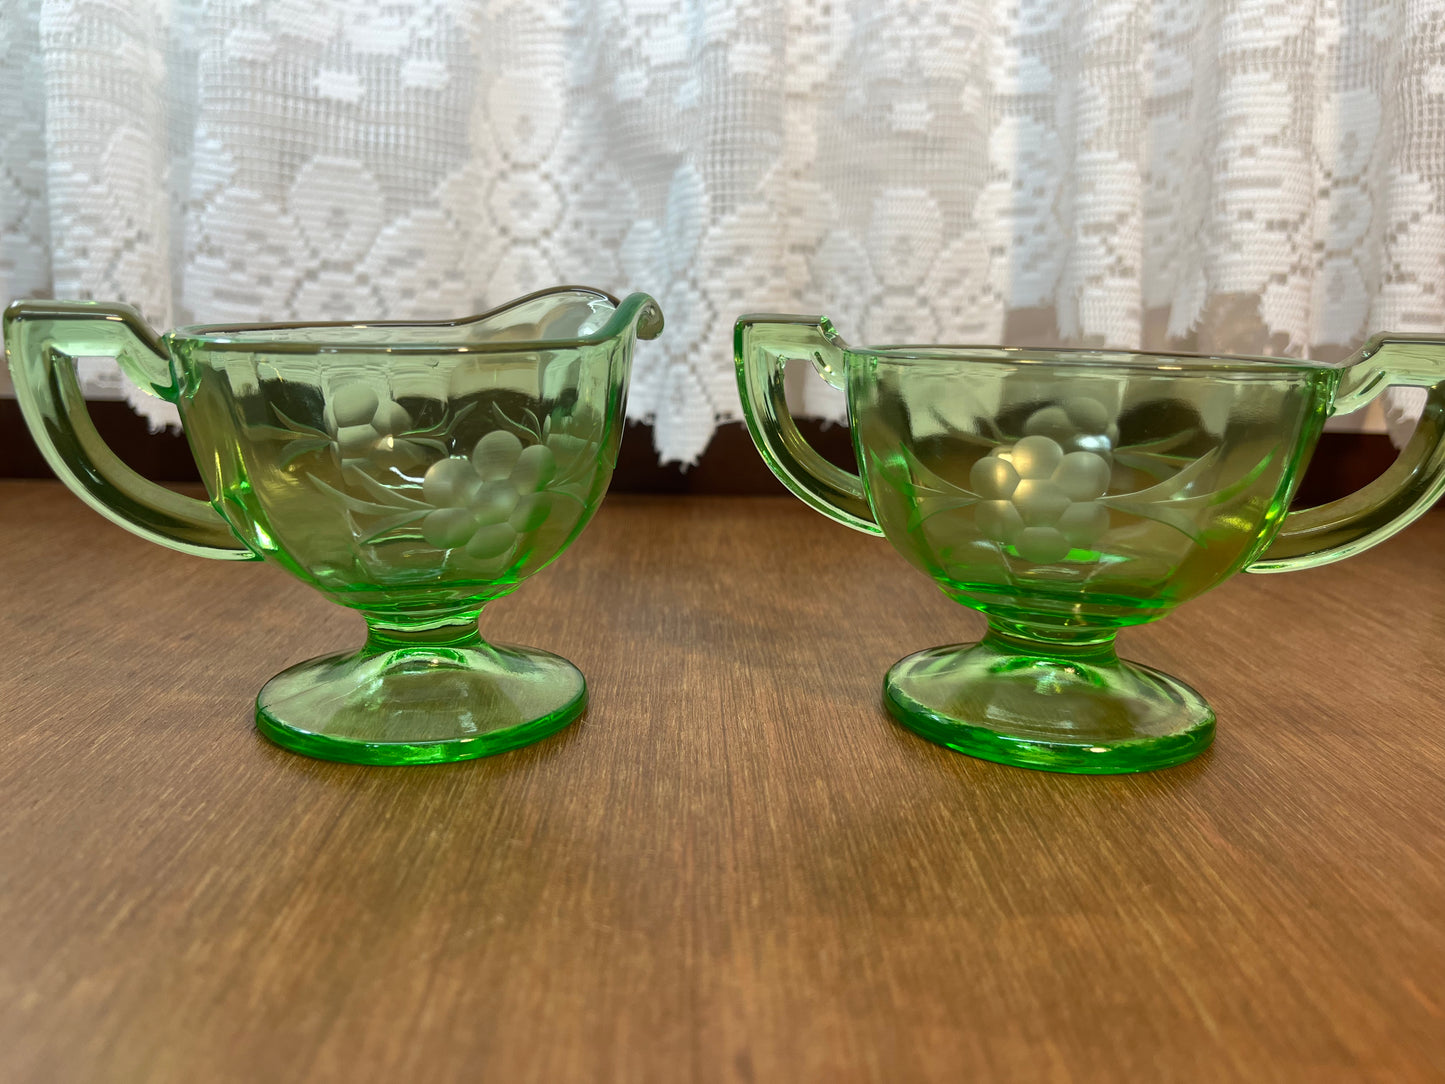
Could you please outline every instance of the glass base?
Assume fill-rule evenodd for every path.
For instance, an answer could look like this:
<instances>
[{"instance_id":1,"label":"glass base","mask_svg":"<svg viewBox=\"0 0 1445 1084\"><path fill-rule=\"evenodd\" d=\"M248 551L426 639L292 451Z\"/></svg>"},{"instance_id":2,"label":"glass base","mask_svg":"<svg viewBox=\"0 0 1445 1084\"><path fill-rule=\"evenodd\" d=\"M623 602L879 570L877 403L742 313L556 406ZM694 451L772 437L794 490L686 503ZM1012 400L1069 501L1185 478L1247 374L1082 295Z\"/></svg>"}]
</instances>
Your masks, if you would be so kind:
<instances>
[{"instance_id":1,"label":"glass base","mask_svg":"<svg viewBox=\"0 0 1445 1084\"><path fill-rule=\"evenodd\" d=\"M979 643L932 648L900 660L889 671L884 684L884 705L899 722L930 740L975 757L1026 768L1078 774L1121 774L1167 767L1193 758L1212 743L1216 717L1206 701L1186 684L1156 670L1118 659L1109 643L1081 650L1035 645L1025 648L991 637Z\"/></svg>"},{"instance_id":2,"label":"glass base","mask_svg":"<svg viewBox=\"0 0 1445 1084\"><path fill-rule=\"evenodd\" d=\"M585 679L572 662L534 648L492 645L477 639L470 646L412 647L334 655L311 660L281 672L264 686L257 699L257 725L263 736L290 750L321 759L367 764L409 764L457 761L490 755L532 743L568 725L582 714L587 700Z\"/></svg>"}]
</instances>

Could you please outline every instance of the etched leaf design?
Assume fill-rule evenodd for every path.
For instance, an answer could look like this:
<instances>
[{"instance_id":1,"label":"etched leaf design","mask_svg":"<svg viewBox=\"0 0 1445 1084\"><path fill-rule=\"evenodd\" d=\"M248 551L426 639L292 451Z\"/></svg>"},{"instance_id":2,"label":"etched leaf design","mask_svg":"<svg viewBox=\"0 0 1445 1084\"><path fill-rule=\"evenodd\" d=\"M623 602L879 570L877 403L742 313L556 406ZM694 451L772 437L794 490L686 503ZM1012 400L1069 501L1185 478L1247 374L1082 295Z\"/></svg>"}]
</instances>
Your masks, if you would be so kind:
<instances>
[{"instance_id":1,"label":"etched leaf design","mask_svg":"<svg viewBox=\"0 0 1445 1084\"><path fill-rule=\"evenodd\" d=\"M1217 446L1191 462L1171 477L1151 487L1118 496L1135 501L1145 501L1149 502L1168 500L1178 493L1192 485L1196 479L1210 467L1218 454Z\"/></svg>"},{"instance_id":2,"label":"etched leaf design","mask_svg":"<svg viewBox=\"0 0 1445 1084\"><path fill-rule=\"evenodd\" d=\"M327 438L316 438L294 436L280 460L280 465L284 467L288 466L303 455L330 447L332 442Z\"/></svg>"},{"instance_id":3,"label":"etched leaf design","mask_svg":"<svg viewBox=\"0 0 1445 1084\"><path fill-rule=\"evenodd\" d=\"M475 409L476 402L468 402L455 411L446 423L442 435L449 444L453 440L457 426ZM433 435L429 433L425 435Z\"/></svg>"},{"instance_id":4,"label":"etched leaf design","mask_svg":"<svg viewBox=\"0 0 1445 1084\"><path fill-rule=\"evenodd\" d=\"M534 414L528 409L523 408L527 421L531 422L531 428L522 422L515 421L506 414L497 403L493 402L492 407L493 414L499 424L525 442L540 443L542 439L540 426Z\"/></svg>"},{"instance_id":5,"label":"etched leaf design","mask_svg":"<svg viewBox=\"0 0 1445 1084\"><path fill-rule=\"evenodd\" d=\"M395 504L379 504L363 500L339 490L311 474L310 480L316 487L339 502L348 510L355 514L388 517L393 516L399 511ZM430 512L430 506L425 506L426 510Z\"/></svg>"},{"instance_id":6,"label":"etched leaf design","mask_svg":"<svg viewBox=\"0 0 1445 1084\"><path fill-rule=\"evenodd\" d=\"M1194 515L1202 502L1207 501L1207 497L1186 498L1173 501L1133 501L1126 495L1102 499L1100 503L1112 509L1163 524L1177 530L1197 544L1200 540L1199 525Z\"/></svg>"},{"instance_id":7,"label":"etched leaf design","mask_svg":"<svg viewBox=\"0 0 1445 1084\"><path fill-rule=\"evenodd\" d=\"M289 445L281 459L281 466L287 466L303 455L329 447L333 440L332 436L324 431L293 420L275 405L270 403L270 410L279 422L280 426L266 424L249 427L250 434L261 438L286 441Z\"/></svg>"},{"instance_id":8,"label":"etched leaf design","mask_svg":"<svg viewBox=\"0 0 1445 1084\"><path fill-rule=\"evenodd\" d=\"M442 456L447 455L449 450L447 445L443 440L430 437L413 435L409 434L395 438L399 444L403 442L426 448Z\"/></svg>"},{"instance_id":9,"label":"etched leaf design","mask_svg":"<svg viewBox=\"0 0 1445 1084\"><path fill-rule=\"evenodd\" d=\"M438 450L443 454L447 454L457 426L475 409L476 402L467 402L448 417L429 427L410 430L396 435L399 439L405 439Z\"/></svg>"},{"instance_id":10,"label":"etched leaf design","mask_svg":"<svg viewBox=\"0 0 1445 1084\"><path fill-rule=\"evenodd\" d=\"M329 442L331 436L324 431L308 425L294 421L272 403L271 408L272 412L285 428L292 434L314 438L318 438Z\"/></svg>"},{"instance_id":11,"label":"etched leaf design","mask_svg":"<svg viewBox=\"0 0 1445 1084\"><path fill-rule=\"evenodd\" d=\"M928 410L931 418L952 440L990 450L1008 441L994 419L986 416L976 420L988 433L975 432L963 427L956 426L935 406Z\"/></svg>"},{"instance_id":12,"label":"etched leaf design","mask_svg":"<svg viewBox=\"0 0 1445 1084\"><path fill-rule=\"evenodd\" d=\"M906 529L910 531L916 530L933 517L941 513L967 508L979 502L982 498L970 494L963 497L952 499L940 499L929 504L926 511L922 505L914 507L907 522Z\"/></svg>"},{"instance_id":13,"label":"etched leaf design","mask_svg":"<svg viewBox=\"0 0 1445 1084\"><path fill-rule=\"evenodd\" d=\"M381 507L386 507L388 511L396 511L402 509L419 509L427 512L433 509L433 505L408 496L395 487L388 486L367 474L359 473L354 477L357 484L368 491L381 502L385 502Z\"/></svg>"},{"instance_id":14,"label":"etched leaf design","mask_svg":"<svg viewBox=\"0 0 1445 1084\"><path fill-rule=\"evenodd\" d=\"M1126 466L1141 470L1157 478L1163 478L1166 473L1184 468L1194 457L1187 454L1168 454L1173 450L1198 435L1198 428L1191 428L1157 440L1122 446L1114 449L1113 456L1116 461Z\"/></svg>"},{"instance_id":15,"label":"etched leaf design","mask_svg":"<svg viewBox=\"0 0 1445 1084\"><path fill-rule=\"evenodd\" d=\"M1222 507L1250 487L1264 472L1275 457L1275 451L1271 450L1242 478L1212 495L1214 507Z\"/></svg>"},{"instance_id":16,"label":"etched leaf design","mask_svg":"<svg viewBox=\"0 0 1445 1084\"><path fill-rule=\"evenodd\" d=\"M1200 541L1199 511L1206 509L1222 507L1249 488L1264 473L1275 454L1271 450L1243 477L1223 489L1187 497L1177 496L1201 474L1217 455L1216 447L1169 479L1145 490L1101 498L1099 503L1116 510L1160 523L1179 531L1195 543Z\"/></svg>"},{"instance_id":17,"label":"etched leaf design","mask_svg":"<svg viewBox=\"0 0 1445 1084\"><path fill-rule=\"evenodd\" d=\"M906 497L912 498L919 495L962 500L967 504L982 500L980 496L943 478L924 465L906 445L901 445L897 448L902 465L885 461L870 449L870 455L880 476Z\"/></svg>"},{"instance_id":18,"label":"etched leaf design","mask_svg":"<svg viewBox=\"0 0 1445 1084\"><path fill-rule=\"evenodd\" d=\"M966 508L981 501L982 497L941 477L923 464L905 444L897 448L899 462L886 461L869 449L876 473L903 496L911 511L905 528L912 532L933 516L943 512Z\"/></svg>"},{"instance_id":19,"label":"etched leaf design","mask_svg":"<svg viewBox=\"0 0 1445 1084\"><path fill-rule=\"evenodd\" d=\"M360 538L361 543L372 543L382 536L394 530L418 521L430 513L430 510L410 510L383 520L379 523L373 525L365 535Z\"/></svg>"}]
</instances>

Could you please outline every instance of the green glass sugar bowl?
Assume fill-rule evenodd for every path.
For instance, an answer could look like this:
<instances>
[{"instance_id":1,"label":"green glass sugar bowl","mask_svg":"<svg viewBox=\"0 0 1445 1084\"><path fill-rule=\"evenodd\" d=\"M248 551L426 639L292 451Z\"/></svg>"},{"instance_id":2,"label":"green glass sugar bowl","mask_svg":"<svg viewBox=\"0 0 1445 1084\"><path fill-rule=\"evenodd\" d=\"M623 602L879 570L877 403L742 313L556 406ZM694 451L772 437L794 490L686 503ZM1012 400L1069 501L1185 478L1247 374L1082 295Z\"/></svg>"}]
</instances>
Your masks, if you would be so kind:
<instances>
[{"instance_id":1,"label":"green glass sugar bowl","mask_svg":"<svg viewBox=\"0 0 1445 1084\"><path fill-rule=\"evenodd\" d=\"M737 373L747 423L760 452L777 476L807 504L855 529L881 534L951 598L987 615L987 633L980 642L924 650L895 663L884 681L884 705L899 722L934 741L977 757L1025 767L1077 773L1129 773L1176 764L1200 753L1212 740L1216 717L1201 695L1171 675L1117 658L1113 644L1118 629L1155 620L1239 571L1275 572L1314 566L1356 554L1406 526L1445 492L1445 337L1381 335L1341 366L1278 358L1206 357L1102 351L933 346L848 347L825 317L754 315L741 318L734 329ZM1423 418L1395 465L1379 479L1347 497L1312 509L1289 511L1290 500L1327 417L1358 408L1390 384L1428 388ZM829 463L805 442L787 410L782 373L789 359L806 360L845 394L858 475Z\"/></svg>"},{"instance_id":2,"label":"green glass sugar bowl","mask_svg":"<svg viewBox=\"0 0 1445 1084\"><path fill-rule=\"evenodd\" d=\"M5 310L4 337L16 393L30 431L59 477L95 510L143 537L196 556L270 560L339 604L362 612L369 632L361 650L310 660L276 675L260 692L255 710L260 731L282 746L320 758L374 764L450 761L487 755L534 741L574 721L586 706L586 681L572 663L542 650L488 643L478 633L479 612L556 558L578 535L603 499L616 461L635 340L660 334L662 313L646 294L620 301L598 290L564 286L533 294L480 316L449 322L188 327L156 336L129 306L81 302L20 301ZM74 358L111 356L139 387L175 403L211 500L174 493L133 473L104 445L89 419L77 380Z\"/></svg>"}]
</instances>

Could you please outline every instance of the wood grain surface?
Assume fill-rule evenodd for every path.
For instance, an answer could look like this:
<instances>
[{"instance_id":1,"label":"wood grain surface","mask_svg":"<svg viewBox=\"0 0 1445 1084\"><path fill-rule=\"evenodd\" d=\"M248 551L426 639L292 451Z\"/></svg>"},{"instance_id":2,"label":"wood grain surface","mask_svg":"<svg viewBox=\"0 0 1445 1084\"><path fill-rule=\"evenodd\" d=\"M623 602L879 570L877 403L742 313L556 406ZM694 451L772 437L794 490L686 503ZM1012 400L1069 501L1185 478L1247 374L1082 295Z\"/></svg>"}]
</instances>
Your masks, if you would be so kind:
<instances>
[{"instance_id":1,"label":"wood grain surface","mask_svg":"<svg viewBox=\"0 0 1445 1084\"><path fill-rule=\"evenodd\" d=\"M785 498L613 498L568 555L483 616L484 634L562 652L588 674L593 704L583 721L537 746L482 761L438 767L366 768L311 761L266 744L250 722L253 694L280 667L360 641L361 622L269 567L204 562L150 546L101 520L53 482L6 482L0 486L0 1074L3 1082L416 1081L1442 1081L1445 1073L1445 519L1438 511L1388 544L1346 563L1285 576L1240 577L1157 625L1123 634L1123 653L1181 675L1213 701L1220 720L1215 749L1187 766L1140 777L1064 777L1002 767L940 749L892 724L878 704L882 673L901 654L978 634L980 619L948 601L880 541L846 531Z\"/></svg>"}]
</instances>

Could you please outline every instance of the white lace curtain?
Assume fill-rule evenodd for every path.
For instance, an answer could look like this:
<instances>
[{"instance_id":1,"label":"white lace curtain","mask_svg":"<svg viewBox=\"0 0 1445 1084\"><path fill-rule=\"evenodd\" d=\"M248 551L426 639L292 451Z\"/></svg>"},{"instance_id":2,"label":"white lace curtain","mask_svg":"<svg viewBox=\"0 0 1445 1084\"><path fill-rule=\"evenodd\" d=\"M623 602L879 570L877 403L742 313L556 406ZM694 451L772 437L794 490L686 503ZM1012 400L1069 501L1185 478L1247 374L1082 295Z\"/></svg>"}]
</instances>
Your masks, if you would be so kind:
<instances>
[{"instance_id":1,"label":"white lace curtain","mask_svg":"<svg viewBox=\"0 0 1445 1084\"><path fill-rule=\"evenodd\" d=\"M731 321L744 310L828 312L851 340L1059 342L1341 356L1373 330L1445 330L1445 0L511 0L0 0L0 295L114 298L136 303L156 325L233 320L454 317L560 281L654 293L668 318L665 337L640 349L630 413L653 420L664 460L695 460L718 421L738 415L731 365ZM811 410L837 410L813 381Z\"/></svg>"}]
</instances>

